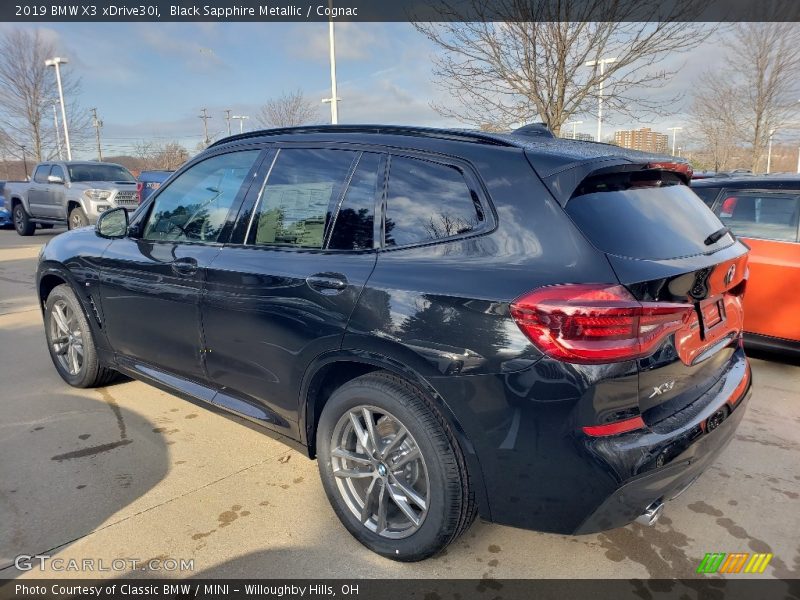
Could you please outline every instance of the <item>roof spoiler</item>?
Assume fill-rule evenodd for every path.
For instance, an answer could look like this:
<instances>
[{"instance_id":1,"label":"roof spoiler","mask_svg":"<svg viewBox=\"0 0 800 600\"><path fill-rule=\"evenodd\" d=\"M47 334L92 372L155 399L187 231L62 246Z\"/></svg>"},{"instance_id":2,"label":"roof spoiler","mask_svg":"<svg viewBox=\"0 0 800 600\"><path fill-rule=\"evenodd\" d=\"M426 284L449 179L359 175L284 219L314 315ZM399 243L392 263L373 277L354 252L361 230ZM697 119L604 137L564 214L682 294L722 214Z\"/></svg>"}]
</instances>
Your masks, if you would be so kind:
<instances>
[{"instance_id":1,"label":"roof spoiler","mask_svg":"<svg viewBox=\"0 0 800 600\"><path fill-rule=\"evenodd\" d=\"M680 176L684 183L689 184L693 171L691 166L687 161L675 160L655 160L635 162L627 158L610 156L606 157L573 163L565 168L544 176L540 175L543 182L561 206L565 206L577 188L587 177L626 171L636 171L648 169L670 171Z\"/></svg>"}]
</instances>

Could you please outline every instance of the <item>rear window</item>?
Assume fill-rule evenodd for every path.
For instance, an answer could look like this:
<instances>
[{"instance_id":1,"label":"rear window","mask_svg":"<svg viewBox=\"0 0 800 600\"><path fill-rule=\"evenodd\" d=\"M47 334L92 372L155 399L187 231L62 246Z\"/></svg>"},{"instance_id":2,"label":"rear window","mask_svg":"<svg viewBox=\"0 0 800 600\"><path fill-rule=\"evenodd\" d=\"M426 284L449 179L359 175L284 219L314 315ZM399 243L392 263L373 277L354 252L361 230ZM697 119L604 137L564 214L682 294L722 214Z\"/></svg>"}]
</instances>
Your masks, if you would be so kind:
<instances>
[{"instance_id":1,"label":"rear window","mask_svg":"<svg viewBox=\"0 0 800 600\"><path fill-rule=\"evenodd\" d=\"M582 187L587 193L570 199L565 209L576 224L595 246L606 253L640 259L665 260L715 251L734 243L731 235L724 235L717 241L709 245L705 243L709 236L724 226L690 188L682 184L660 185L659 181L622 182L616 179L607 185L597 184Z\"/></svg>"},{"instance_id":2,"label":"rear window","mask_svg":"<svg viewBox=\"0 0 800 600\"><path fill-rule=\"evenodd\" d=\"M78 164L68 165L71 182L111 182L134 183L137 181L128 170L118 165L97 163L98 164Z\"/></svg>"}]
</instances>

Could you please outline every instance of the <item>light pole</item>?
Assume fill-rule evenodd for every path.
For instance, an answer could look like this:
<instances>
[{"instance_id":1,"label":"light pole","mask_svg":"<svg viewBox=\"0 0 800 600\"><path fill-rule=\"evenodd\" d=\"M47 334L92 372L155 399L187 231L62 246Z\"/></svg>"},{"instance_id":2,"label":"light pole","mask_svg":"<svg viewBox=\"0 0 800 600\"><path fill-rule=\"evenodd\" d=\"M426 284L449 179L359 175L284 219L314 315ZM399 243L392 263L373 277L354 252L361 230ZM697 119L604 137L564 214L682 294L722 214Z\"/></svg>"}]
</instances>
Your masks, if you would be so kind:
<instances>
[{"instance_id":1,"label":"light pole","mask_svg":"<svg viewBox=\"0 0 800 600\"><path fill-rule=\"evenodd\" d=\"M55 69L60 102L61 106L62 118L67 155L67 159L71 161L72 160L67 119L64 98L60 72L60 65L68 63L68 59L61 57L54 57L45 61L45 66L53 66Z\"/></svg>"},{"instance_id":2,"label":"light pole","mask_svg":"<svg viewBox=\"0 0 800 600\"><path fill-rule=\"evenodd\" d=\"M602 142L601 136L602 134L602 120L603 94L605 65L617 61L616 57L612 57L610 58L600 59L586 62L584 66L590 66L594 67L599 66L600 70L599 92L598 99L597 142Z\"/></svg>"},{"instance_id":3,"label":"light pole","mask_svg":"<svg viewBox=\"0 0 800 600\"><path fill-rule=\"evenodd\" d=\"M771 129L769 132L768 147L768 154L767 159L766 174L770 174L771 166L771 161L772 141L774 133L775 133L775 129Z\"/></svg>"},{"instance_id":4,"label":"light pole","mask_svg":"<svg viewBox=\"0 0 800 600\"><path fill-rule=\"evenodd\" d=\"M676 135L677 131L684 129L681 127L671 127L667 129L671 131L672 131L672 156L676 156Z\"/></svg>"},{"instance_id":5,"label":"light pole","mask_svg":"<svg viewBox=\"0 0 800 600\"><path fill-rule=\"evenodd\" d=\"M331 98L322 99L322 103L330 103L331 107L331 124L338 124L338 103L340 99L337 94L336 71L335 46L335 37L333 16L329 17L329 50L330 64L331 86ZM333 0L328 0L331 16L333 13Z\"/></svg>"},{"instance_id":6,"label":"light pole","mask_svg":"<svg viewBox=\"0 0 800 600\"><path fill-rule=\"evenodd\" d=\"M571 139L575 140L576 138L576 129L577 125L583 124L583 121L574 121L566 123L565 122L564 126L572 125L572 137Z\"/></svg>"},{"instance_id":7,"label":"light pole","mask_svg":"<svg viewBox=\"0 0 800 600\"><path fill-rule=\"evenodd\" d=\"M63 160L59 122L58 123L57 108L58 102L55 100L53 100L52 104L54 119L54 127L56 136L57 148L57 152L59 160Z\"/></svg>"},{"instance_id":8,"label":"light pole","mask_svg":"<svg viewBox=\"0 0 800 600\"><path fill-rule=\"evenodd\" d=\"M240 133L243 133L243 123L245 119L249 119L249 116L241 115L235 115L231 116L231 119L239 120L240 126Z\"/></svg>"}]
</instances>

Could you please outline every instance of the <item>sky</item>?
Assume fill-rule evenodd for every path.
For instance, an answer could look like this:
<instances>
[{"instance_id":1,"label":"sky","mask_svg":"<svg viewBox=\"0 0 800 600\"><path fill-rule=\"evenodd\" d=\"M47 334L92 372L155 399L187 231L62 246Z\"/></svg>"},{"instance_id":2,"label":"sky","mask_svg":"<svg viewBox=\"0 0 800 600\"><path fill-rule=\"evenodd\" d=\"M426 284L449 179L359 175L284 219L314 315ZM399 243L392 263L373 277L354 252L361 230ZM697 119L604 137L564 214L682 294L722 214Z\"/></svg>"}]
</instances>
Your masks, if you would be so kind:
<instances>
[{"instance_id":1,"label":"sky","mask_svg":"<svg viewBox=\"0 0 800 600\"><path fill-rule=\"evenodd\" d=\"M320 101L320 122L329 122L330 110L320 99L331 97L327 23L58 23L38 28L70 62L62 71L63 78L80 77L82 84L81 105L86 108L96 107L104 124L102 135L105 155L129 154L137 140L178 141L191 150L203 139L203 122L198 116L203 106L210 112L209 131L213 138L226 134L225 109L252 116L245 129L255 127L253 118L265 100L299 88L311 99ZM340 123L378 123L435 126L465 126L438 114L430 103L448 104L450 100L433 82L431 58L437 49L408 23L338 23L336 27L337 73ZM659 93L688 95L694 81L723 58L719 44L711 40L687 55L678 55L662 64L666 68L680 67L680 74ZM607 114L603 132L643 125L666 131L666 127L684 125L685 102L672 108L676 115L646 123L629 122ZM577 131L595 134L597 121L586 115ZM93 157L92 147L88 144L81 158Z\"/></svg>"}]
</instances>

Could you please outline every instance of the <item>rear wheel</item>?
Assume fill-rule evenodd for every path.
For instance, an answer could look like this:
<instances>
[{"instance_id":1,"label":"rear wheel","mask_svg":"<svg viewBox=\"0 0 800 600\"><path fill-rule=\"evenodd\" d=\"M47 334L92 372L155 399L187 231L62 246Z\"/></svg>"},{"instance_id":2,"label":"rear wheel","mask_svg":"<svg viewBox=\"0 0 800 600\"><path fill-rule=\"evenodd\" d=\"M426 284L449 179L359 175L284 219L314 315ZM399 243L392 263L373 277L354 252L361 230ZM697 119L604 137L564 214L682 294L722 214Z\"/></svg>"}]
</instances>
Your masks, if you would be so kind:
<instances>
[{"instance_id":1,"label":"rear wheel","mask_svg":"<svg viewBox=\"0 0 800 600\"><path fill-rule=\"evenodd\" d=\"M15 229L20 236L30 236L34 234L36 228L35 223L31 221L29 216L25 210L24 206L20 203L19 203L14 206L13 212L14 224Z\"/></svg>"},{"instance_id":2,"label":"rear wheel","mask_svg":"<svg viewBox=\"0 0 800 600\"><path fill-rule=\"evenodd\" d=\"M76 207L69 212L68 227L70 229L75 229L87 226L89 225L89 220L82 208Z\"/></svg>"},{"instance_id":3,"label":"rear wheel","mask_svg":"<svg viewBox=\"0 0 800 600\"><path fill-rule=\"evenodd\" d=\"M418 561L438 553L459 536L474 520L475 508L463 458L445 422L419 391L404 380L387 373L371 373L352 380L333 393L321 415L317 435L318 462L324 488L337 515L352 535L368 548L385 557L402 561Z\"/></svg>"},{"instance_id":4,"label":"rear wheel","mask_svg":"<svg viewBox=\"0 0 800 600\"><path fill-rule=\"evenodd\" d=\"M106 385L116 377L116 372L100 364L97 354L91 330L83 310L72 289L65 283L54 288L48 296L45 307L45 332L51 358L59 374L66 382L75 387L84 388Z\"/></svg>"}]
</instances>

